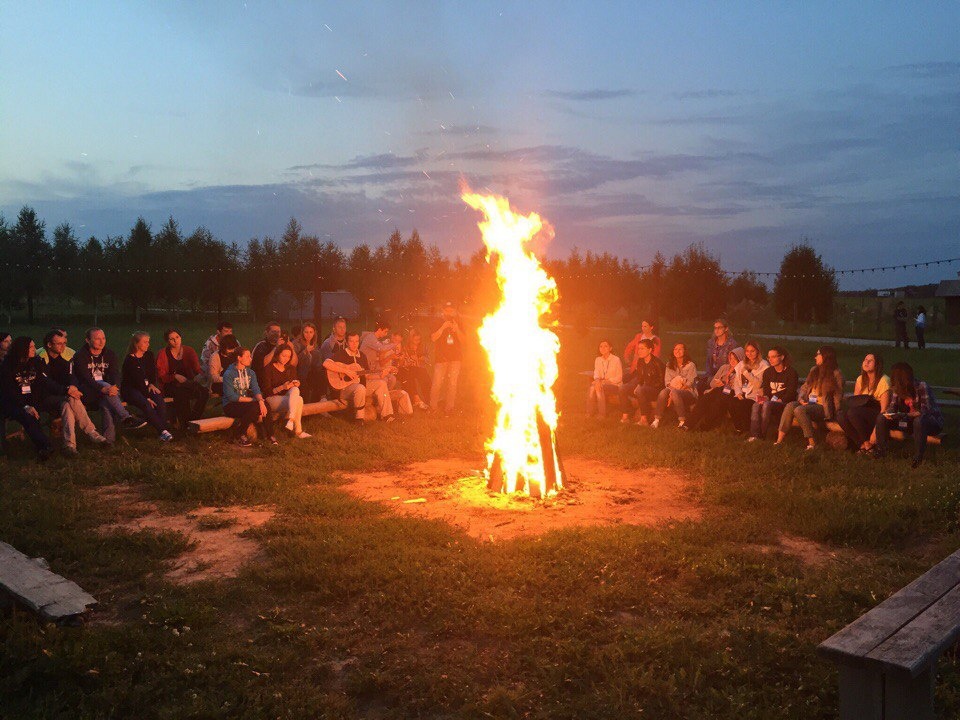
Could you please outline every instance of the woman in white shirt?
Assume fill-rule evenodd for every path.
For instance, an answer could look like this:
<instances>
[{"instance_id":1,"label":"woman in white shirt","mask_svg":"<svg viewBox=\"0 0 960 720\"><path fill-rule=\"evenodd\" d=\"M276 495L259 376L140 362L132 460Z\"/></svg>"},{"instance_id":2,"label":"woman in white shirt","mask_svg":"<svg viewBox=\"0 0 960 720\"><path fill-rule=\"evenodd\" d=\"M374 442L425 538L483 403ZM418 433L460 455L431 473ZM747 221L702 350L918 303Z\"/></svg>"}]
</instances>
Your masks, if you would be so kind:
<instances>
[{"instance_id":1,"label":"woman in white shirt","mask_svg":"<svg viewBox=\"0 0 960 720\"><path fill-rule=\"evenodd\" d=\"M590 417L596 412L600 418L606 417L606 395L608 391L616 393L624 380L621 359L612 353L612 346L609 341L604 340L599 343L598 356L595 360L595 364L592 382L588 391L587 404L587 413Z\"/></svg>"}]
</instances>

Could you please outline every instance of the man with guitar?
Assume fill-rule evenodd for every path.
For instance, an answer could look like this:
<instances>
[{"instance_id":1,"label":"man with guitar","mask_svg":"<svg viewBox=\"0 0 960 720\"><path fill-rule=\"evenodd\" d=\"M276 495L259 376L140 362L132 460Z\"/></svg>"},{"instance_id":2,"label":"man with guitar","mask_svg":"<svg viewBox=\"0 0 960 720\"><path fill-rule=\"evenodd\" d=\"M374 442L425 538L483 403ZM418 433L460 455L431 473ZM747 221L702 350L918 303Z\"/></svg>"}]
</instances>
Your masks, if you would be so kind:
<instances>
[{"instance_id":1,"label":"man with guitar","mask_svg":"<svg viewBox=\"0 0 960 720\"><path fill-rule=\"evenodd\" d=\"M376 376L370 377L367 359L359 350L360 336L358 332L349 332L346 336L346 347L335 351L332 357L323 362L332 392L338 393L339 399L343 400L353 412L357 421L363 421L365 416L365 403L368 395L374 398L382 420L389 422L394 420L392 403L386 385L383 380ZM366 386L361 379L366 378Z\"/></svg>"}]
</instances>

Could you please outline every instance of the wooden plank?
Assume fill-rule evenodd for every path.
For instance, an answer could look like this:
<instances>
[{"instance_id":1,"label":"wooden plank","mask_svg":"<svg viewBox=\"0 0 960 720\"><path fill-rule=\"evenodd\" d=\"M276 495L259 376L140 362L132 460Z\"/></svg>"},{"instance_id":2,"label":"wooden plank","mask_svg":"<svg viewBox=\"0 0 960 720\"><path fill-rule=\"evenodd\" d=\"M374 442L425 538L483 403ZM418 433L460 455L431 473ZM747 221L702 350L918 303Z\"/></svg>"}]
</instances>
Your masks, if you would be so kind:
<instances>
[{"instance_id":1,"label":"wooden plank","mask_svg":"<svg viewBox=\"0 0 960 720\"><path fill-rule=\"evenodd\" d=\"M48 620L58 620L81 614L90 606L94 605L98 602L75 583L52 572L6 543L0 542L0 588L21 604Z\"/></svg>"},{"instance_id":2,"label":"wooden plank","mask_svg":"<svg viewBox=\"0 0 960 720\"><path fill-rule=\"evenodd\" d=\"M234 419L223 416L216 416L218 417L203 418L188 423L188 431L192 434L196 434L219 431L231 428ZM335 401L324 401L305 404L303 410L302 416L306 417L326 412L334 412L345 409L346 405L343 401L337 400Z\"/></svg>"},{"instance_id":3,"label":"wooden plank","mask_svg":"<svg viewBox=\"0 0 960 720\"><path fill-rule=\"evenodd\" d=\"M879 663L887 670L908 672L911 677L916 677L923 670L936 661L937 657L960 636L960 586L957 586L930 606L922 613L881 644L868 653L867 658Z\"/></svg>"},{"instance_id":4,"label":"wooden plank","mask_svg":"<svg viewBox=\"0 0 960 720\"><path fill-rule=\"evenodd\" d=\"M817 649L820 654L836 661L866 663L866 656L902 628L953 589L960 583L960 551L956 551L926 573L821 643Z\"/></svg>"}]
</instances>

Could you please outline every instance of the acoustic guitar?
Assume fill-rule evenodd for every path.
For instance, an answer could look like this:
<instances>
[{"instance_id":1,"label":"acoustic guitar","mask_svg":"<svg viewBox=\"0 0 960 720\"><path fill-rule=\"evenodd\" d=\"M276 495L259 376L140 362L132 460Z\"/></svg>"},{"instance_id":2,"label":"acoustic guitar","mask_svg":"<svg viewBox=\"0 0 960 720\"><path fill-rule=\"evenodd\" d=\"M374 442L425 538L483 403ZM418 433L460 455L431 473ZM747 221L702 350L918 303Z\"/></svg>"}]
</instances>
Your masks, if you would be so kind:
<instances>
[{"instance_id":1,"label":"acoustic guitar","mask_svg":"<svg viewBox=\"0 0 960 720\"><path fill-rule=\"evenodd\" d=\"M367 370L362 370L352 373L353 377L346 373L327 369L327 376L328 382L331 388L338 391L342 390L357 381L357 377L362 378L367 374Z\"/></svg>"}]
</instances>

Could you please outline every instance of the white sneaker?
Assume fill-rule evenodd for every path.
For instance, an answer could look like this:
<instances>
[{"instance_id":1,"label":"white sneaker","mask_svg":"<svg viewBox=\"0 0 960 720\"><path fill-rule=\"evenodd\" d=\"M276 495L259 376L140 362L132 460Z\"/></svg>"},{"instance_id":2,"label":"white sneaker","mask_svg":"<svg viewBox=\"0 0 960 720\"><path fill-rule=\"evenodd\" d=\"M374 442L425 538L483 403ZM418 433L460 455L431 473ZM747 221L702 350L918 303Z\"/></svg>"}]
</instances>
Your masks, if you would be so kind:
<instances>
[{"instance_id":1,"label":"white sneaker","mask_svg":"<svg viewBox=\"0 0 960 720\"><path fill-rule=\"evenodd\" d=\"M747 442L754 442L758 440L759 439L754 436L751 436L747 438Z\"/></svg>"},{"instance_id":2,"label":"white sneaker","mask_svg":"<svg viewBox=\"0 0 960 720\"><path fill-rule=\"evenodd\" d=\"M170 442L174 439L172 435L169 431L165 430L160 434L159 439L163 442Z\"/></svg>"},{"instance_id":3,"label":"white sneaker","mask_svg":"<svg viewBox=\"0 0 960 720\"><path fill-rule=\"evenodd\" d=\"M301 431L295 436L299 439L306 439L312 437L312 435L304 431Z\"/></svg>"},{"instance_id":4,"label":"white sneaker","mask_svg":"<svg viewBox=\"0 0 960 720\"><path fill-rule=\"evenodd\" d=\"M658 428L660 423L660 418L656 418L650 423L650 427L654 429Z\"/></svg>"}]
</instances>

